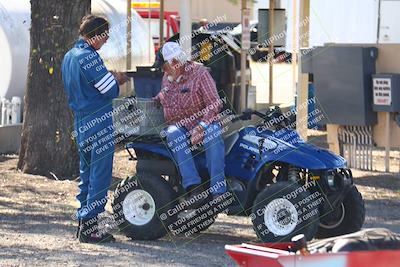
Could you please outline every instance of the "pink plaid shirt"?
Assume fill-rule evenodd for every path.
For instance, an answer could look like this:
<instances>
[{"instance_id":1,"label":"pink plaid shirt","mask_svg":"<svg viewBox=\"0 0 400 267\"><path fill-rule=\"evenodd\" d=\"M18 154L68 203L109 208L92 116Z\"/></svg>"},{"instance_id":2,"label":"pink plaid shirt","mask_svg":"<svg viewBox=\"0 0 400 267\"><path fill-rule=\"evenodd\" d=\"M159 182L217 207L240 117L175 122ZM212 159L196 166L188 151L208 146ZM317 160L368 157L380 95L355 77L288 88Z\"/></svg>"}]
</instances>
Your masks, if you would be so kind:
<instances>
[{"instance_id":1,"label":"pink plaid shirt","mask_svg":"<svg viewBox=\"0 0 400 267\"><path fill-rule=\"evenodd\" d=\"M201 120L207 124L217 120L217 115L222 107L222 102L218 94L215 83L208 71L203 65L192 62L185 63L185 70L182 78L178 83L174 81L170 82L165 73L162 82L162 88L159 94L155 97L163 106L165 119L169 125L175 124L179 126L182 126L189 130L193 129Z\"/></svg>"}]
</instances>

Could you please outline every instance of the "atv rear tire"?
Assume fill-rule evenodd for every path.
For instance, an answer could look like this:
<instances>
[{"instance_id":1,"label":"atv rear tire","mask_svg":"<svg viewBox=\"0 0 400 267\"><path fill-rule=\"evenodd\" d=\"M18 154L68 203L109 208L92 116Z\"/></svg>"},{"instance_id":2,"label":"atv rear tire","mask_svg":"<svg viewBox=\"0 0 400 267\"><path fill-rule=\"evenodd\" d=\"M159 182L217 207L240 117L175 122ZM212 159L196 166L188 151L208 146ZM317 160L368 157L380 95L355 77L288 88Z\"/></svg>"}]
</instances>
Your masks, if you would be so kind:
<instances>
[{"instance_id":1,"label":"atv rear tire","mask_svg":"<svg viewBox=\"0 0 400 267\"><path fill-rule=\"evenodd\" d=\"M308 202L308 197L310 200L310 193L305 190L301 190L301 186L296 183L290 182L279 182L268 186L256 196L252 210L251 218L253 223L253 227L258 237L265 242L277 242L290 241L293 236L301 233L305 235L307 240L311 240L314 236L317 230L319 222L318 206L306 207L314 201Z\"/></svg>"},{"instance_id":2,"label":"atv rear tire","mask_svg":"<svg viewBox=\"0 0 400 267\"><path fill-rule=\"evenodd\" d=\"M166 180L159 176L151 174L134 177L129 177L118 185L114 193L114 199L112 203L115 220L119 228L125 235L134 239L145 240L154 240L163 237L168 231L168 226L176 219L175 216L167 216L167 211L173 208L176 204L177 198L177 194L171 187Z\"/></svg>"},{"instance_id":3,"label":"atv rear tire","mask_svg":"<svg viewBox=\"0 0 400 267\"><path fill-rule=\"evenodd\" d=\"M323 217L319 225L318 231L316 235L317 238L324 238L337 236L351 233L356 232L360 230L364 222L365 218L365 209L364 202L361 195L355 186L353 186L346 195L341 205L335 210Z\"/></svg>"}]
</instances>

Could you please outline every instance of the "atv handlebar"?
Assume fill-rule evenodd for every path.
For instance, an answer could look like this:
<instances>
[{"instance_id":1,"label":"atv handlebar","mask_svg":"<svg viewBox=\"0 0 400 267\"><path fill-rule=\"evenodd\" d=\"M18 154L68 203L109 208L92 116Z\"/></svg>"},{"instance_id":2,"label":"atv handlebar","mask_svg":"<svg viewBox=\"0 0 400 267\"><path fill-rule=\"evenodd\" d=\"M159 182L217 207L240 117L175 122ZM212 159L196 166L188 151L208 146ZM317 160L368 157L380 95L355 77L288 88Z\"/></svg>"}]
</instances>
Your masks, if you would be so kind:
<instances>
[{"instance_id":1,"label":"atv handlebar","mask_svg":"<svg viewBox=\"0 0 400 267\"><path fill-rule=\"evenodd\" d=\"M289 120L283 115L281 110L279 106L275 106L275 107L268 110L267 110L265 114L258 111L257 110L247 109L242 112L242 114L237 116L232 119L232 122L235 122L239 120L251 120L251 116L254 115L258 116L259 118L263 119L264 123L269 125L272 126L278 126L285 127L287 124Z\"/></svg>"},{"instance_id":2,"label":"atv handlebar","mask_svg":"<svg viewBox=\"0 0 400 267\"><path fill-rule=\"evenodd\" d=\"M232 122L235 122L241 120L251 120L251 116L254 115L256 115L261 118L265 119L266 114L264 114L258 111L250 109L247 109L243 111L242 114L237 116L233 119L232 118Z\"/></svg>"}]
</instances>

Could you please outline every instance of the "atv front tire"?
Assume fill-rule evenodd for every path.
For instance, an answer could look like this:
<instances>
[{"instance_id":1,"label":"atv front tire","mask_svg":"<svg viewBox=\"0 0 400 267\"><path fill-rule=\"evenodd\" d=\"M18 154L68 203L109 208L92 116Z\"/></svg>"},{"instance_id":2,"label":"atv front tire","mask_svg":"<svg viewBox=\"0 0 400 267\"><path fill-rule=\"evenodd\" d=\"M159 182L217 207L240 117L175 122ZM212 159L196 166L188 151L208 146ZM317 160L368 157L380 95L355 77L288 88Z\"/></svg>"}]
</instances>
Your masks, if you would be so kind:
<instances>
[{"instance_id":1,"label":"atv front tire","mask_svg":"<svg viewBox=\"0 0 400 267\"><path fill-rule=\"evenodd\" d=\"M154 240L165 236L168 231L168 226L176 219L175 216L168 216L168 211L176 205L177 195L165 179L160 176L150 174L139 176L129 177L121 182L117 187L114 193L114 199L112 203L112 207L114 212L114 218L119 228L125 235L134 239L143 240Z\"/></svg>"},{"instance_id":2,"label":"atv front tire","mask_svg":"<svg viewBox=\"0 0 400 267\"><path fill-rule=\"evenodd\" d=\"M352 187L346 195L341 204L334 210L325 216L323 216L321 221L319 225L318 231L316 235L317 238L324 238L337 236L351 233L356 232L360 230L364 222L365 218L365 208L363 199L356 186L352 186Z\"/></svg>"},{"instance_id":3,"label":"atv front tire","mask_svg":"<svg viewBox=\"0 0 400 267\"><path fill-rule=\"evenodd\" d=\"M265 242L279 242L290 241L292 237L300 233L305 235L307 240L311 240L314 236L317 230L319 222L319 215L318 206L312 204L315 200L310 197L310 191L302 190L301 186L296 183L290 182L277 182L277 183L269 185L256 196L252 210L251 218L253 223L253 227L258 237Z\"/></svg>"}]
</instances>

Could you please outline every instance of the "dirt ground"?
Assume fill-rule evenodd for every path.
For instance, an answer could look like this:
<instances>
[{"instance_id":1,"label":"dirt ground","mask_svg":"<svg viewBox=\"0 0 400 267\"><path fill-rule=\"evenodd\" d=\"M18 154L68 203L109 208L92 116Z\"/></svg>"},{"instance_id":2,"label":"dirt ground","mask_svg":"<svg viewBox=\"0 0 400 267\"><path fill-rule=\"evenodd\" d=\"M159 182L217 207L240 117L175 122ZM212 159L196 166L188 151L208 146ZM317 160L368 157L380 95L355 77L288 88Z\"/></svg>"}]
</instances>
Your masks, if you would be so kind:
<instances>
[{"instance_id":1,"label":"dirt ground","mask_svg":"<svg viewBox=\"0 0 400 267\"><path fill-rule=\"evenodd\" d=\"M77 205L75 198L77 191L77 181L63 181L51 180L44 177L24 174L16 170L17 155L1 155L0 160L0 266L95 266L99 265L108 266L235 266L233 261L224 253L224 245L253 241L257 240L251 226L250 219L242 217L220 215L215 224L193 241L183 238L176 240L172 242L167 238L156 241L133 241L120 234L116 235L117 243L102 245L81 244L74 238L76 226L71 217ZM367 210L365 227L385 227L400 234L400 175L354 171L355 181L365 200ZM116 154L114 170L114 184L134 171L134 164L129 161L126 152L122 151Z\"/></svg>"}]
</instances>

